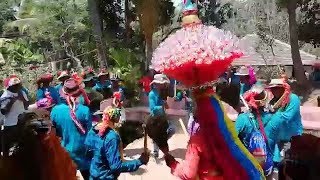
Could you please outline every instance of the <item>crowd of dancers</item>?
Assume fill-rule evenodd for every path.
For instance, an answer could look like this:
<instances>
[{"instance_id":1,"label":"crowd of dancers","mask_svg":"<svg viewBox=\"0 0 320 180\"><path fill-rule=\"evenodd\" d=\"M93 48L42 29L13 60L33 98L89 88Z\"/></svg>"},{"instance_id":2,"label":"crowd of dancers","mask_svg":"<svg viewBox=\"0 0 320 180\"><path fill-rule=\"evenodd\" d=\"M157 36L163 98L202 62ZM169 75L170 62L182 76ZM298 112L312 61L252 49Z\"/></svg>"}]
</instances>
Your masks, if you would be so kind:
<instances>
[{"instance_id":1,"label":"crowd of dancers","mask_svg":"<svg viewBox=\"0 0 320 180\"><path fill-rule=\"evenodd\" d=\"M254 70L250 67L242 67L225 72L233 61L243 56L237 37L228 32L209 26L203 25L197 14L197 1L191 0L183 0L182 28L167 38L154 52L150 67L159 73L150 78L146 77L141 80L145 95L149 101L150 116L147 122L146 132L153 141L154 149L153 154L157 159L160 149L163 153L166 164L171 169L171 173L181 179L190 180L198 179L205 180L259 180L272 177L274 170L283 168L281 161L286 144L290 142L291 138L301 135L303 130L300 112L300 98L292 92L286 78L273 79L268 85L256 81ZM54 77L50 74L43 74L38 80L37 100L34 108L41 108L50 111L50 118L57 136L61 137L61 145L68 153L77 166L84 179L99 180L116 180L122 172L131 172L148 163L150 152L144 151L138 159L129 161L124 159L122 140L117 132L118 125L125 121L125 112L123 107L125 102L125 89L121 85L121 80L116 77L109 78L107 71L102 71L96 76L93 70L89 69L82 74L63 72L59 74L57 78L61 83L55 87L51 86ZM185 160L180 162L175 159L170 153L170 148L167 141L175 133L175 129L167 118L166 113L168 106L166 102L167 90L171 83L168 77L179 81L185 88L186 92L178 94L177 100L181 100L181 94L186 97L190 109L189 138ZM5 89L1 97L1 112L4 116L4 126L1 144L3 156L10 156L10 152L14 145L19 115L29 108L29 100L28 93L17 76L10 76L3 81ZM228 117L223 105L223 100L230 104L239 114L234 124ZM100 102L107 98L113 98L112 105L100 110ZM235 94L221 95L233 87L240 90ZM212 82L217 82L220 76L224 86L217 86Z\"/></svg>"}]
</instances>

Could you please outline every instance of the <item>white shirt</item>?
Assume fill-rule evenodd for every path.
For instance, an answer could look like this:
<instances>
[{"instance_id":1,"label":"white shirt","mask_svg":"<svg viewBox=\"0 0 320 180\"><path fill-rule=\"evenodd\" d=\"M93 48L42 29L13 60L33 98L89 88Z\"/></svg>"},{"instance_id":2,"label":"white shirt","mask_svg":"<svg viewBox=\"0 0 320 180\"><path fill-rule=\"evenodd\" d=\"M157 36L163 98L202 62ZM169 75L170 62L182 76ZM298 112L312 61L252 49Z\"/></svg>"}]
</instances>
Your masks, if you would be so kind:
<instances>
[{"instance_id":1,"label":"white shirt","mask_svg":"<svg viewBox=\"0 0 320 180\"><path fill-rule=\"evenodd\" d=\"M13 104L11 108L4 118L4 126L12 126L17 125L19 115L26 111L24 105L23 101L19 100L16 100ZM10 98L17 97L18 97L18 93L13 93L7 90L5 90L1 97L1 99L5 99L1 102L1 109L5 108L7 104L11 101ZM28 98L25 92L22 91L22 94L26 101L28 101ZM6 99L7 98L9 99Z\"/></svg>"}]
</instances>

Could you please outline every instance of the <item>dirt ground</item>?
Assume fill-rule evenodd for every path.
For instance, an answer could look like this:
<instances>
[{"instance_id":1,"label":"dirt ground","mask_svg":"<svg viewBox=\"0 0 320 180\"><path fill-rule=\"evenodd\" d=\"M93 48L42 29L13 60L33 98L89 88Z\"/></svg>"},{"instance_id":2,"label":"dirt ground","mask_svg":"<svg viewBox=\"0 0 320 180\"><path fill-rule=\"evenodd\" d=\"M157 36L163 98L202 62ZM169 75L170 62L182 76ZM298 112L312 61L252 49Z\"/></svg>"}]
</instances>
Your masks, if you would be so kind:
<instances>
[{"instance_id":1,"label":"dirt ground","mask_svg":"<svg viewBox=\"0 0 320 180\"><path fill-rule=\"evenodd\" d=\"M151 156L149 163L145 166L140 167L138 171L131 173L125 173L121 174L118 180L177 180L179 179L170 174L170 170L167 166L163 158L163 154L160 153L158 160ZM175 134L169 141L169 145L171 153L178 161L184 159L188 138L185 134ZM135 159L139 158L140 155L143 151L143 139L139 139L127 146L125 150L126 158L128 160ZM152 152L153 148L152 141L148 138L148 149Z\"/></svg>"}]
</instances>

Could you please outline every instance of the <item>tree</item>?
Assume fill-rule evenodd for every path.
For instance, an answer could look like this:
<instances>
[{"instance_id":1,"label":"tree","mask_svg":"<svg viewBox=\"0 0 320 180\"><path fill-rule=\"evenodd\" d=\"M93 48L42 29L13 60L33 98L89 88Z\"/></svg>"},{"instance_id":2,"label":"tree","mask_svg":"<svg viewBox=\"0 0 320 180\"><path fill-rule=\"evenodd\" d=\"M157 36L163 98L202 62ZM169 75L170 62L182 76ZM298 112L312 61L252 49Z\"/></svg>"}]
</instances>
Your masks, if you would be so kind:
<instances>
[{"instance_id":1,"label":"tree","mask_svg":"<svg viewBox=\"0 0 320 180\"><path fill-rule=\"evenodd\" d=\"M216 1L218 0L199 0L198 6L199 10L200 17L203 23L207 25L211 25L215 26L219 28L224 24L228 21L227 20L236 15L231 3L226 3L222 4L218 2Z\"/></svg>"},{"instance_id":2,"label":"tree","mask_svg":"<svg viewBox=\"0 0 320 180\"><path fill-rule=\"evenodd\" d=\"M145 46L146 60L145 69L149 68L149 66L152 56L153 49L152 46L153 38L153 34L159 27L170 23L174 11L173 4L170 0L133 0L134 4L136 7L136 14L140 24L140 26L144 35L146 48Z\"/></svg>"},{"instance_id":3,"label":"tree","mask_svg":"<svg viewBox=\"0 0 320 180\"><path fill-rule=\"evenodd\" d=\"M320 3L315 0L309 0L311 1L307 1L301 2L300 6L300 10L302 13L302 17L298 27L299 36L299 40L312 44L315 47L320 46Z\"/></svg>"},{"instance_id":4,"label":"tree","mask_svg":"<svg viewBox=\"0 0 320 180\"><path fill-rule=\"evenodd\" d=\"M299 0L278 0L279 7L286 8L286 9L289 16L289 26L290 38L291 52L293 63L293 70L295 74L295 77L297 81L298 85L302 86L306 85L307 81L304 71L304 67L303 66L299 49L298 31L298 27L296 17L296 11Z\"/></svg>"},{"instance_id":5,"label":"tree","mask_svg":"<svg viewBox=\"0 0 320 180\"><path fill-rule=\"evenodd\" d=\"M107 63L106 49L105 43L103 40L103 35L102 33L103 27L102 23L103 25L102 19L100 13L99 5L99 1L97 0L88 0L88 4L89 14L92 22L94 37L94 39L96 43L98 58L100 66L100 68L102 68L107 67Z\"/></svg>"}]
</instances>

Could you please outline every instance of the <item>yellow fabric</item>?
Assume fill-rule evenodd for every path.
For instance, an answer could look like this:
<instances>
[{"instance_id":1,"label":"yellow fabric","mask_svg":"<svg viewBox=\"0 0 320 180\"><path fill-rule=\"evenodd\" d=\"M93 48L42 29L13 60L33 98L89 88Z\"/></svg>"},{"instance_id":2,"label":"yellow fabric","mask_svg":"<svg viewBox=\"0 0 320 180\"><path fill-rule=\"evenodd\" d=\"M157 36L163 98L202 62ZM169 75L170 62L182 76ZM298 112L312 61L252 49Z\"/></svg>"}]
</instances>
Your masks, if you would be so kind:
<instances>
[{"instance_id":1,"label":"yellow fabric","mask_svg":"<svg viewBox=\"0 0 320 180\"><path fill-rule=\"evenodd\" d=\"M229 120L229 118L225 112L223 108L222 108L223 114L224 112L224 117L226 125L229 131L232 135L232 138L237 145L241 150L249 159L260 172L263 175L263 170L262 168L256 160L252 155L246 148L242 143L238 137L235 130L234 124L230 118ZM222 103L216 95L213 95L218 101L221 107L222 107L223 107ZM262 179L264 180L267 179L263 176L262 175Z\"/></svg>"}]
</instances>

